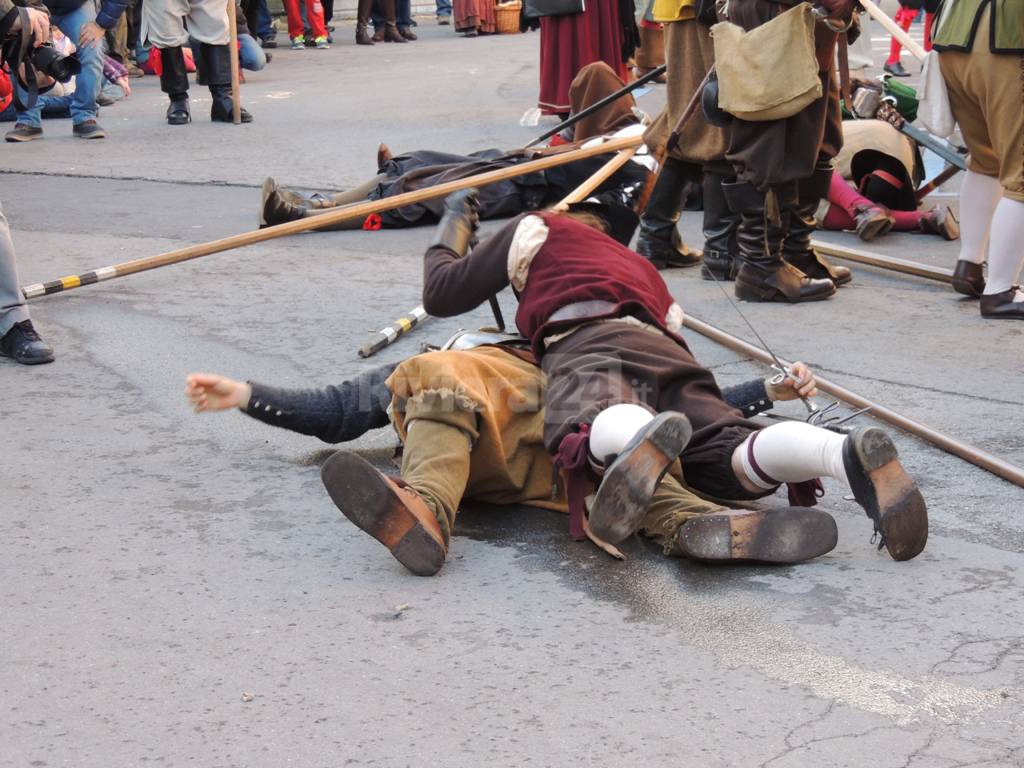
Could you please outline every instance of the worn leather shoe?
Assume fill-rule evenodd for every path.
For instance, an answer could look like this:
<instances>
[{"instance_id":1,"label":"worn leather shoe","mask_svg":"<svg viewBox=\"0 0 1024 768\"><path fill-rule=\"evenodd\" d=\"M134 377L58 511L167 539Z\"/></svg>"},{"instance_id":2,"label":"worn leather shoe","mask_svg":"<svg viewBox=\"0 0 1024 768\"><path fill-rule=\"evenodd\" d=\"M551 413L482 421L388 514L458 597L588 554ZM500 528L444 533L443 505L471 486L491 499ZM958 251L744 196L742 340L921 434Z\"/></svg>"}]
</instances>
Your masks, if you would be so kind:
<instances>
[{"instance_id":1,"label":"worn leather shoe","mask_svg":"<svg viewBox=\"0 0 1024 768\"><path fill-rule=\"evenodd\" d=\"M166 119L169 125L183 125L191 122L191 118L188 98L187 94L172 96L166 114Z\"/></svg>"},{"instance_id":2,"label":"worn leather shoe","mask_svg":"<svg viewBox=\"0 0 1024 768\"><path fill-rule=\"evenodd\" d=\"M398 33L408 41L414 41L418 39L418 36L412 31L410 27L398 25Z\"/></svg>"},{"instance_id":3,"label":"worn leather shoe","mask_svg":"<svg viewBox=\"0 0 1024 768\"><path fill-rule=\"evenodd\" d=\"M382 168L393 158L393 154L388 146L381 142L378 147L376 160L378 169Z\"/></svg>"},{"instance_id":4,"label":"worn leather shoe","mask_svg":"<svg viewBox=\"0 0 1024 768\"><path fill-rule=\"evenodd\" d=\"M91 118L73 126L73 136L85 139L102 139L106 137L106 132L98 123L95 119Z\"/></svg>"},{"instance_id":5,"label":"worn leather shoe","mask_svg":"<svg viewBox=\"0 0 1024 768\"><path fill-rule=\"evenodd\" d=\"M42 138L43 134L43 129L38 126L33 126L20 123L16 123L13 129L9 131L5 134L5 141L13 143L20 142L26 142Z\"/></svg>"},{"instance_id":6,"label":"worn leather shoe","mask_svg":"<svg viewBox=\"0 0 1024 768\"><path fill-rule=\"evenodd\" d=\"M669 467L674 462L690 439L692 428L686 416L680 413L669 411L660 414L645 425L606 469L596 494L589 506L589 526L597 537L612 544L621 542L637 530L650 505L655 489Z\"/></svg>"},{"instance_id":7,"label":"worn leather shoe","mask_svg":"<svg viewBox=\"0 0 1024 768\"><path fill-rule=\"evenodd\" d=\"M1006 291L994 294L981 295L980 312L982 317L990 319L1024 319L1024 293L1019 286L1015 286Z\"/></svg>"},{"instance_id":8,"label":"worn leather shoe","mask_svg":"<svg viewBox=\"0 0 1024 768\"><path fill-rule=\"evenodd\" d=\"M984 273L984 265L960 259L954 269L952 279L952 287L959 293L974 298L981 298L986 285Z\"/></svg>"},{"instance_id":9,"label":"worn leather shoe","mask_svg":"<svg viewBox=\"0 0 1024 768\"><path fill-rule=\"evenodd\" d=\"M759 302L781 302L798 303L828 299L837 291L835 283L828 279L812 279L787 262L780 261L780 265L773 269L763 269L748 263L743 263L737 274L735 282L735 296L741 300Z\"/></svg>"},{"instance_id":10,"label":"worn leather shoe","mask_svg":"<svg viewBox=\"0 0 1024 768\"><path fill-rule=\"evenodd\" d=\"M874 522L875 532L880 536L879 549L884 546L894 560L901 561L915 557L924 549L928 535L928 516L925 502L916 484L899 462L897 450L888 435L879 428L862 426L848 435L843 446L844 467L855 498Z\"/></svg>"},{"instance_id":11,"label":"worn leather shoe","mask_svg":"<svg viewBox=\"0 0 1024 768\"><path fill-rule=\"evenodd\" d=\"M264 182L261 189L261 202L258 219L259 229L295 220L302 219L306 209L301 203L294 203L295 198L302 199L300 195L286 190L280 190L272 177L268 177Z\"/></svg>"},{"instance_id":12,"label":"worn leather shoe","mask_svg":"<svg viewBox=\"0 0 1024 768\"><path fill-rule=\"evenodd\" d=\"M13 325L10 329L0 340L0 355L8 357L21 364L32 365L50 363L55 359L53 349L42 340L34 328L31 320L24 320Z\"/></svg>"},{"instance_id":13,"label":"worn leather shoe","mask_svg":"<svg viewBox=\"0 0 1024 768\"><path fill-rule=\"evenodd\" d=\"M910 77L910 73L906 71L901 62L898 61L891 64L887 62L883 67L884 71L896 77L903 78Z\"/></svg>"},{"instance_id":14,"label":"worn leather shoe","mask_svg":"<svg viewBox=\"0 0 1024 768\"><path fill-rule=\"evenodd\" d=\"M835 548L838 536L835 520L827 513L806 507L785 507L761 510L727 510L694 518L683 523L677 532L676 541L681 554L687 558L708 562L739 561L773 563L798 563L823 555Z\"/></svg>"},{"instance_id":15,"label":"worn leather shoe","mask_svg":"<svg viewBox=\"0 0 1024 768\"><path fill-rule=\"evenodd\" d=\"M332 500L341 512L358 527L385 545L394 557L415 575L428 576L436 574L445 562L447 548L440 525L436 517L418 493L398 479L391 478L380 472L365 460L353 453L339 452L330 457L324 464L321 472L322 480Z\"/></svg>"},{"instance_id":16,"label":"worn leather shoe","mask_svg":"<svg viewBox=\"0 0 1024 768\"><path fill-rule=\"evenodd\" d=\"M855 215L856 231L858 237L866 242L870 241L889 232L895 224L895 220L886 209L880 206L857 206Z\"/></svg>"},{"instance_id":17,"label":"worn leather shoe","mask_svg":"<svg viewBox=\"0 0 1024 768\"><path fill-rule=\"evenodd\" d=\"M919 224L920 232L937 235L948 241L952 241L960 238L960 228L957 220L950 208L936 206L922 215Z\"/></svg>"}]
</instances>

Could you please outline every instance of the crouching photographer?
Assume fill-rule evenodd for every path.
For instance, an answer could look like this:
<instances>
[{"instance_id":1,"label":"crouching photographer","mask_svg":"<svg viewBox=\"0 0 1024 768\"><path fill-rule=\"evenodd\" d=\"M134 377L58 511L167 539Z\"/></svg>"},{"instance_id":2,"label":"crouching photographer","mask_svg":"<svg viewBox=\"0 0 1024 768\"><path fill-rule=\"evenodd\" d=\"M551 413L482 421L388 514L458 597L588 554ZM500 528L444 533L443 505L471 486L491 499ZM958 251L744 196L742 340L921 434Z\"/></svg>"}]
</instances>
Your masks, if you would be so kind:
<instances>
[{"instance_id":1,"label":"crouching photographer","mask_svg":"<svg viewBox=\"0 0 1024 768\"><path fill-rule=\"evenodd\" d=\"M45 5L35 0L0 0L0 25L12 24L11 31L4 31L4 57L10 70L18 102L17 121L13 129L4 136L8 142L26 142L42 137L41 119L43 106L34 96L40 82L68 79L72 75L76 75L75 89L70 105L74 136L87 139L102 139L107 135L97 120L97 97L102 86L105 30L114 27L123 13L128 0L102 0L97 14L95 0L46 0ZM38 14L48 14L51 23L77 44L76 58L64 57L48 46L49 24L41 25ZM31 38L26 35L27 26L31 32Z\"/></svg>"}]
</instances>

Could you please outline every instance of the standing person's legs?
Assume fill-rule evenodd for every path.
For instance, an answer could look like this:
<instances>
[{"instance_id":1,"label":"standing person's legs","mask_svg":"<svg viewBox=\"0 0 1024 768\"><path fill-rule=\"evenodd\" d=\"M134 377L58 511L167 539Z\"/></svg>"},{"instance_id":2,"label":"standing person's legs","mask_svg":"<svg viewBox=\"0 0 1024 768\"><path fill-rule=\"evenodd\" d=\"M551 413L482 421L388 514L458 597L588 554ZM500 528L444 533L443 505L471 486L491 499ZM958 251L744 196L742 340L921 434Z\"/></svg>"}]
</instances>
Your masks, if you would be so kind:
<instances>
[{"instance_id":1,"label":"standing person's legs","mask_svg":"<svg viewBox=\"0 0 1024 768\"><path fill-rule=\"evenodd\" d=\"M452 7L452 0L436 0L436 14L439 24L445 25L450 23L453 8Z\"/></svg>"},{"instance_id":2,"label":"standing person's legs","mask_svg":"<svg viewBox=\"0 0 1024 768\"><path fill-rule=\"evenodd\" d=\"M77 54L81 65L81 71L76 77L76 85L71 107L72 124L77 127L89 120L95 121L98 113L96 98L102 86L102 73L104 50L104 44L102 40L93 45L80 47ZM77 42L83 24L96 21L96 8L91 2L86 2L76 10L57 17L55 23L71 40ZM103 138L100 134L95 138Z\"/></svg>"},{"instance_id":3,"label":"standing person's legs","mask_svg":"<svg viewBox=\"0 0 1024 768\"><path fill-rule=\"evenodd\" d=\"M327 32L324 17L324 11L320 0L305 0L306 18L312 32L314 40L326 40Z\"/></svg>"},{"instance_id":4,"label":"standing person's legs","mask_svg":"<svg viewBox=\"0 0 1024 768\"><path fill-rule=\"evenodd\" d=\"M294 41L304 39L304 25L300 13L299 4L299 0L283 0L283 5L285 10L289 37Z\"/></svg>"},{"instance_id":5,"label":"standing person's legs","mask_svg":"<svg viewBox=\"0 0 1024 768\"><path fill-rule=\"evenodd\" d=\"M40 339L32 326L26 304L22 294L16 265L14 248L8 224L1 207L0 209L0 355L10 357L23 364L38 364L51 362L54 358L53 350Z\"/></svg>"},{"instance_id":6,"label":"standing person's legs","mask_svg":"<svg viewBox=\"0 0 1024 768\"><path fill-rule=\"evenodd\" d=\"M207 85L212 98L211 121L233 123L233 102L231 92L231 57L229 45L230 36L227 6L219 0L194 0L188 7L187 23L191 36L200 41L202 69L197 71L197 81ZM240 117L242 123L252 122L252 115L242 107Z\"/></svg>"}]
</instances>

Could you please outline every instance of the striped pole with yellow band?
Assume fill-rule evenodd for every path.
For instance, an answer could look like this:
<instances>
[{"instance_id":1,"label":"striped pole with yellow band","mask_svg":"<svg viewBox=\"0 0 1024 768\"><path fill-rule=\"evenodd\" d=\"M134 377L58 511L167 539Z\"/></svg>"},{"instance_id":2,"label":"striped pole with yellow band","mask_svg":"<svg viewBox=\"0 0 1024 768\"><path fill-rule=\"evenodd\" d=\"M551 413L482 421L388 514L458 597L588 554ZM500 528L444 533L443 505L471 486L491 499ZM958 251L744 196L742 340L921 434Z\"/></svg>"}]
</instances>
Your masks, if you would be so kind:
<instances>
[{"instance_id":1,"label":"striped pole with yellow band","mask_svg":"<svg viewBox=\"0 0 1024 768\"><path fill-rule=\"evenodd\" d=\"M61 292L66 290L96 283L111 279L119 276L116 268L111 266L78 275L68 276L50 282L33 284L22 288L22 292L26 299L30 299Z\"/></svg>"},{"instance_id":2,"label":"striped pole with yellow band","mask_svg":"<svg viewBox=\"0 0 1024 768\"><path fill-rule=\"evenodd\" d=\"M373 334L359 350L360 357L367 358L393 343L419 325L428 320L430 316L426 313L423 305L418 305L408 315L400 318L391 325Z\"/></svg>"}]
</instances>

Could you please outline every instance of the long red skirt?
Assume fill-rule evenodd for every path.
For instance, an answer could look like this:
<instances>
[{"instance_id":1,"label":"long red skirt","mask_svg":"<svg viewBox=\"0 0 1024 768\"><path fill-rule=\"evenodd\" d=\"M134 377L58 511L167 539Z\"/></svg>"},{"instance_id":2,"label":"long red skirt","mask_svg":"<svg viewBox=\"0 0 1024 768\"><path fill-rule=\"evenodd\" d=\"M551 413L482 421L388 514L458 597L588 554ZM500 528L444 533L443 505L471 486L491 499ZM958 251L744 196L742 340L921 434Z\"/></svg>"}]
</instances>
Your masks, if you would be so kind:
<instances>
[{"instance_id":1,"label":"long red skirt","mask_svg":"<svg viewBox=\"0 0 1024 768\"><path fill-rule=\"evenodd\" d=\"M586 0L586 9L582 14L540 18L540 92L538 106L545 115L570 112L569 86L581 68L596 61L605 61L623 80L627 80L627 70L622 58L622 26L619 17L618 0Z\"/></svg>"},{"instance_id":2,"label":"long red skirt","mask_svg":"<svg viewBox=\"0 0 1024 768\"><path fill-rule=\"evenodd\" d=\"M492 33L496 31L495 5L494 0L453 0L453 14L456 32L462 32L474 29L484 33Z\"/></svg>"}]
</instances>

